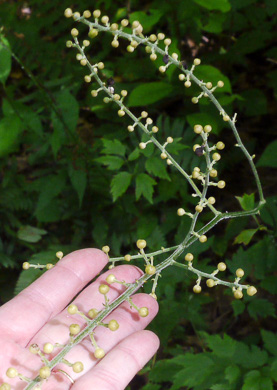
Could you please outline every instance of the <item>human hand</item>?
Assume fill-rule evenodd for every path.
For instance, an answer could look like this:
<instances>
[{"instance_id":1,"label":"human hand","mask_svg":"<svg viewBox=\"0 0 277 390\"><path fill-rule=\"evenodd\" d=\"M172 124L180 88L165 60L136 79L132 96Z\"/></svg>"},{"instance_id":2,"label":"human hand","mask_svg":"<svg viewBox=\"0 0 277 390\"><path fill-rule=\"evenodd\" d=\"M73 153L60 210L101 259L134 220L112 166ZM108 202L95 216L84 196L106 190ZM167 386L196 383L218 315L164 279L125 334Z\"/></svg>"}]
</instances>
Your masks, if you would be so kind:
<instances>
[{"instance_id":1,"label":"human hand","mask_svg":"<svg viewBox=\"0 0 277 390\"><path fill-rule=\"evenodd\" d=\"M104 282L108 274L113 273L120 281L133 282L141 276L142 272L139 268L129 265L121 265L101 275L90 286L86 286L104 267L108 263L108 258L102 251L95 249L85 249L71 253L59 261L55 267L49 270L22 292L0 308L0 383L10 383L12 389L19 390L24 389L28 384L17 378L9 379L6 375L7 368L14 367L21 374L32 379L36 377L43 364L39 356L30 353L29 346L36 343L42 351L45 343L66 345L69 340L69 324L78 324L83 328L86 322L78 315L69 315L66 307L81 290L73 303L77 305L80 311L87 313L90 309L95 308L99 311L103 308L104 297L98 291L99 285ZM146 294L138 293L131 298L138 307L147 307L150 314L146 317L140 317L137 312L130 308L130 304L125 302L115 309L103 322L107 323L114 318L119 324L119 329L114 332L104 326L99 326L95 329L94 336L99 347L104 349L106 356L99 361L93 356L94 349L88 336L84 339L64 357L71 363L82 361L85 370L78 374L65 364L59 364L55 366L49 379L43 383L42 390L111 390L123 390L134 376L149 360L155 353L159 346L158 337L151 331L143 330L151 321L158 312L158 305L155 299ZM110 286L109 298L112 302L127 288L118 284ZM53 352L46 356L50 361L61 349L55 348ZM69 373L70 378L65 374L59 370Z\"/></svg>"}]
</instances>

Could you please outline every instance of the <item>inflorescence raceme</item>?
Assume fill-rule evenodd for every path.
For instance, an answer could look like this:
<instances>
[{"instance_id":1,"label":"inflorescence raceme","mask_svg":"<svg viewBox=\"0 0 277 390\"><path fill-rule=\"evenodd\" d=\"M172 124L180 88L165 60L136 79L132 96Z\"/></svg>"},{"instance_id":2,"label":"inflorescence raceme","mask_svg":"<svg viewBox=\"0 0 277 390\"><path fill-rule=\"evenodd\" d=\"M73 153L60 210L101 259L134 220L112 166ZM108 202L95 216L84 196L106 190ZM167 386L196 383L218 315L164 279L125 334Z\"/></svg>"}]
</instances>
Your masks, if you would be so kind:
<instances>
[{"instance_id":1,"label":"inflorescence raceme","mask_svg":"<svg viewBox=\"0 0 277 390\"><path fill-rule=\"evenodd\" d=\"M106 103L114 102L117 106L120 118L126 115L132 120L126 129L131 133L138 129L148 136L148 140L139 142L139 148L144 149L152 142L160 151L160 157L184 176L193 190L192 196L198 199L194 212L188 211L181 207L176 210L179 217L188 216L191 220L190 229L183 241L178 245L148 253L146 252L147 242L143 239L138 239L137 243L138 253L134 255L127 254L121 257L111 258L109 269L113 269L116 262L143 259L145 273L133 284L120 280L111 272L104 283L99 285L99 293L104 296L103 310L97 311L94 307L84 314L74 303L69 305L67 310L70 315L81 316L85 321L85 327L81 330L80 325L73 323L69 326L69 342L65 345L46 343L40 348L37 344L30 345L30 352L37 354L41 359L43 365L34 379L24 377L14 367L10 367L6 373L8 378L18 377L27 382L26 390L35 388L40 389L43 383L49 378L54 367L61 362L67 365L76 373L81 373L84 369L82 361L70 362L65 359L66 354L76 345L86 337L90 339L96 360L105 357L105 352L97 343L94 337L95 327L103 326L115 332L121 325L115 320L104 322L106 317L123 302L127 301L133 309L137 311L139 316L145 317L150 313L147 307L137 307L130 297L149 279L153 281L151 296L157 300L155 291L162 270L173 265L188 270L196 275L196 281L192 291L197 294L202 291L201 282L205 279L208 289L220 284L231 288L235 299L242 299L244 289L248 295L253 296L257 291L255 287L239 283L245 272L240 268L236 270L236 276L233 282L225 281L217 277L217 273L226 271L226 263L220 262L211 274L205 273L193 266L194 255L186 250L197 240L204 244L208 239L206 233L222 220L257 214L265 202L258 174L251 156L243 145L236 128L236 113L231 119L214 96L215 89L224 87L223 81L219 80L216 85L198 79L194 74L195 68L201 64L201 59L195 58L190 69L185 61L180 60L177 53L170 53L171 40L162 33L143 36L143 27L139 21L134 21L130 27L127 19L121 20L120 24L110 23L108 15L101 16L100 10L84 11L82 15L67 8L64 15L88 26L88 38L80 42L78 28L71 29L72 40L66 42L66 47L77 49L76 59L90 71L84 77L84 81L89 84L94 80L100 87L91 90L91 95L95 97L102 93L106 94L102 101ZM222 190L226 185L224 180L217 180L218 174L216 166L221 159L221 153L226 146L220 141L213 145L209 145L209 135L212 130L211 124L196 124L192 130L200 137L199 144L193 145L193 150L197 156L205 158L206 166L205 172L196 166L191 173L185 172L166 149L174 140L170 135L162 145L155 137L159 130L146 111L142 111L140 116L136 117L124 104L124 100L128 94L127 90L116 91L115 81L111 78L103 81L98 74L106 67L103 62L92 64L85 53L92 41L101 31L112 35L112 48L118 48L122 38L128 41L127 51L131 53L143 45L152 62L161 54L164 64L158 68L163 75L170 66L175 66L181 71L178 77L187 89L194 83L200 88L199 95L192 98L192 103L197 104L201 98L209 98L217 109L223 121L228 123L234 135L236 142L248 161L254 177L259 195L259 203L252 211L222 212L215 207L216 201L215 197L207 195L210 185ZM195 227L199 216L207 207L214 215L209 222L196 232ZM112 302L109 298L110 285L116 283L125 287L125 292ZM23 262L23 269L27 270L31 267L51 269L54 264L38 265ZM166 253L171 253L164 261L154 263L154 259ZM51 360L46 356L51 354L56 348L60 351ZM6 383L2 383L0 390L10 390L11 386ZM110 248L106 245L101 249L109 256ZM63 252L56 252L57 259L63 258ZM180 262L175 261L185 252L184 260ZM69 379L74 382L68 373L64 372ZM126 32L128 25L132 33ZM88 21L92 17L95 21Z\"/></svg>"}]
</instances>

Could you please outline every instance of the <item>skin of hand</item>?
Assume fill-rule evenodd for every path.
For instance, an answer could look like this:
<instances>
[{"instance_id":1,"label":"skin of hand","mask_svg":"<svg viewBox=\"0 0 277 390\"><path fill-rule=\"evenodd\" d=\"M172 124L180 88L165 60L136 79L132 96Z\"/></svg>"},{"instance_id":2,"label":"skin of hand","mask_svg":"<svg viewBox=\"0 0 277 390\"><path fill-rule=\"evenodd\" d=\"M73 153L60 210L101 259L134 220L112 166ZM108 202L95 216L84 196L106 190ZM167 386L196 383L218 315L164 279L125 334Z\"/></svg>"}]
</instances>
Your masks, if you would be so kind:
<instances>
[{"instance_id":1,"label":"skin of hand","mask_svg":"<svg viewBox=\"0 0 277 390\"><path fill-rule=\"evenodd\" d=\"M92 307L99 311L103 308L104 296L98 292L98 288L101 283L107 284L105 280L110 273L114 274L118 280L123 280L128 283L133 282L144 273L138 268L131 265L120 265L103 273L92 283L88 284L91 280L101 272L108 262L108 258L105 253L97 249L83 249L69 254L59 261L54 268L49 270L14 298L0 308L0 384L8 382L13 390L23 390L28 384L17 378L8 378L5 373L9 367L15 367L20 374L30 378L35 378L43 364L40 358L29 351L29 345L36 343L42 351L45 343L58 344L66 344L69 340L69 325L74 324L79 324L82 330L87 322L79 315L70 315L67 311L67 306L71 303L77 304L79 310L86 314ZM64 357L71 363L82 361L85 369L80 373L74 373L71 367L61 363L54 368L50 377L42 385L42 390L124 390L133 377L151 358L159 348L159 338L152 332L144 329L158 313L158 303L149 294L139 293L132 297L133 302L139 307L147 307L150 314L146 317L140 317L137 311L130 307L129 302L124 302L111 313L103 322L107 323L114 318L119 324L118 330L114 331L102 326L97 327L94 334L95 339L99 347L104 349L106 355L101 360L94 358L94 349L88 336ZM108 297L112 302L127 288L115 283L110 286ZM55 348L53 352L45 356L50 360L59 352L61 348ZM74 383L63 373L59 369L69 374Z\"/></svg>"}]
</instances>

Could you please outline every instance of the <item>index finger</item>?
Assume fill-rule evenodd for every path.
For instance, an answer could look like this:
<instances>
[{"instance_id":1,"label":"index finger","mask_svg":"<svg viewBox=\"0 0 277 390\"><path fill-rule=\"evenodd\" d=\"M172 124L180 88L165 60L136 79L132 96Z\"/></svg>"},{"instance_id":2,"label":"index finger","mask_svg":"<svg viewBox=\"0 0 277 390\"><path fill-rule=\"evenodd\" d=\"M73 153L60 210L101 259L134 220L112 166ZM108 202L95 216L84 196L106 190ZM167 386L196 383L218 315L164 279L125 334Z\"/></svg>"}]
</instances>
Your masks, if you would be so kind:
<instances>
[{"instance_id":1,"label":"index finger","mask_svg":"<svg viewBox=\"0 0 277 390\"><path fill-rule=\"evenodd\" d=\"M71 253L59 261L55 267L49 270L38 279L9 302L4 305L0 308L0 333L2 337L8 337L17 342L22 346L26 346L35 333L49 320L60 312L76 295L81 290L104 268L108 261L108 256L98 249L83 249Z\"/></svg>"}]
</instances>

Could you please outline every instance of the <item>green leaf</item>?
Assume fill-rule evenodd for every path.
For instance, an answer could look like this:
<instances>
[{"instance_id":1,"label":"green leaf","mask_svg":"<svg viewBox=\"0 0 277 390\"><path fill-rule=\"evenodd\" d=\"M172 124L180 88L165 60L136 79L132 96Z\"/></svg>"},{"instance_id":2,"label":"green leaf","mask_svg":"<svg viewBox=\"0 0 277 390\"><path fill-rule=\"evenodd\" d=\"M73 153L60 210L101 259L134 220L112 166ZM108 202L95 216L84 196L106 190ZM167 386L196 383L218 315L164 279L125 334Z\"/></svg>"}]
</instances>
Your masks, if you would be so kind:
<instances>
[{"instance_id":1,"label":"green leaf","mask_svg":"<svg viewBox=\"0 0 277 390\"><path fill-rule=\"evenodd\" d=\"M44 208L49 205L50 202L61 193L64 187L66 182L66 178L64 174L61 172L60 174L56 175L50 175L46 176L41 180L40 181L40 185L41 191L38 200L36 211L42 210Z\"/></svg>"},{"instance_id":2,"label":"green leaf","mask_svg":"<svg viewBox=\"0 0 277 390\"><path fill-rule=\"evenodd\" d=\"M237 365L233 364L234 365L228 366L225 370L225 377L228 381L231 384L236 383L239 378L241 374L241 370L240 369Z\"/></svg>"},{"instance_id":3,"label":"green leaf","mask_svg":"<svg viewBox=\"0 0 277 390\"><path fill-rule=\"evenodd\" d=\"M262 338L264 343L264 347L271 353L276 356L277 356L277 334L263 329L261 331Z\"/></svg>"},{"instance_id":4,"label":"green leaf","mask_svg":"<svg viewBox=\"0 0 277 390\"><path fill-rule=\"evenodd\" d=\"M267 300L265 299L260 299L256 298L249 303L248 307L248 311L251 317L255 319L259 317L265 318L269 316L276 317L275 312L275 308L273 304Z\"/></svg>"},{"instance_id":5,"label":"green leaf","mask_svg":"<svg viewBox=\"0 0 277 390\"><path fill-rule=\"evenodd\" d=\"M231 7L231 6L228 0L192 0L197 4L209 10L218 10L223 12L227 12L230 11Z\"/></svg>"},{"instance_id":6,"label":"green leaf","mask_svg":"<svg viewBox=\"0 0 277 390\"><path fill-rule=\"evenodd\" d=\"M234 244L242 244L248 245L254 235L259 229L246 229L248 230L243 230L236 238L235 237Z\"/></svg>"},{"instance_id":7,"label":"green leaf","mask_svg":"<svg viewBox=\"0 0 277 390\"><path fill-rule=\"evenodd\" d=\"M20 139L19 138L22 128L20 119L16 116L12 115L4 118L0 121L0 157L3 157L17 150Z\"/></svg>"},{"instance_id":8,"label":"green leaf","mask_svg":"<svg viewBox=\"0 0 277 390\"><path fill-rule=\"evenodd\" d=\"M262 155L257 164L257 167L268 167L277 168L277 140L274 141L268 145Z\"/></svg>"},{"instance_id":9,"label":"green leaf","mask_svg":"<svg viewBox=\"0 0 277 390\"><path fill-rule=\"evenodd\" d=\"M165 179L171 181L171 180L166 170L165 164L164 163L160 158L152 156L146 160L145 167L148 173L152 174L160 178Z\"/></svg>"},{"instance_id":10,"label":"green leaf","mask_svg":"<svg viewBox=\"0 0 277 390\"><path fill-rule=\"evenodd\" d=\"M248 211L253 209L255 205L255 196L253 192L252 194L248 195L249 194L244 194L243 197L236 196L236 198L239 202L243 210Z\"/></svg>"},{"instance_id":11,"label":"green leaf","mask_svg":"<svg viewBox=\"0 0 277 390\"><path fill-rule=\"evenodd\" d=\"M113 202L118 198L125 193L129 186L131 182L132 175L130 173L126 172L121 172L119 173L113 177L111 184L111 191L113 199Z\"/></svg>"},{"instance_id":12,"label":"green leaf","mask_svg":"<svg viewBox=\"0 0 277 390\"><path fill-rule=\"evenodd\" d=\"M17 237L21 240L32 243L36 243L43 237L41 236L47 234L47 231L42 229L39 229L35 227L29 225L25 225L20 227L17 233Z\"/></svg>"},{"instance_id":13,"label":"green leaf","mask_svg":"<svg viewBox=\"0 0 277 390\"><path fill-rule=\"evenodd\" d=\"M243 301L239 300L233 300L231 304L232 304L233 309L235 317L236 316L237 316L244 312L245 308L245 303Z\"/></svg>"},{"instance_id":14,"label":"green leaf","mask_svg":"<svg viewBox=\"0 0 277 390\"><path fill-rule=\"evenodd\" d=\"M132 90L129 97L128 104L129 107L141 106L145 106L156 102L170 95L173 90L173 88L171 85L164 82L151 82L140 85Z\"/></svg>"},{"instance_id":15,"label":"green leaf","mask_svg":"<svg viewBox=\"0 0 277 390\"><path fill-rule=\"evenodd\" d=\"M270 372L271 370L271 376L274 381L277 382L277 359L275 359L272 364L271 367Z\"/></svg>"},{"instance_id":16,"label":"green leaf","mask_svg":"<svg viewBox=\"0 0 277 390\"><path fill-rule=\"evenodd\" d=\"M79 200L79 207L81 207L83 198L85 191L87 183L87 174L85 170L83 169L74 169L71 165L68 170L69 177L73 187L77 193Z\"/></svg>"},{"instance_id":17,"label":"green leaf","mask_svg":"<svg viewBox=\"0 0 277 390\"><path fill-rule=\"evenodd\" d=\"M122 156L124 156L126 151L126 147L121 142L116 139L114 140L102 139L103 145L104 145L104 149L102 149L101 153L106 154L114 154Z\"/></svg>"},{"instance_id":18,"label":"green leaf","mask_svg":"<svg viewBox=\"0 0 277 390\"><path fill-rule=\"evenodd\" d=\"M120 157L110 155L106 156L103 156L96 159L94 160L102 164L106 165L108 170L119 170L122 166L124 164L124 160Z\"/></svg>"},{"instance_id":19,"label":"green leaf","mask_svg":"<svg viewBox=\"0 0 277 390\"><path fill-rule=\"evenodd\" d=\"M140 11L135 12L131 13L129 18L131 23L136 20L137 20L142 24L144 32L146 32L150 31L150 28L154 26L160 19L163 14L159 9L150 9L146 11L148 12L147 13Z\"/></svg>"},{"instance_id":20,"label":"green leaf","mask_svg":"<svg viewBox=\"0 0 277 390\"><path fill-rule=\"evenodd\" d=\"M133 161L137 159L140 155L140 150L137 148L135 148L130 154L128 157L128 161Z\"/></svg>"},{"instance_id":21,"label":"green leaf","mask_svg":"<svg viewBox=\"0 0 277 390\"><path fill-rule=\"evenodd\" d=\"M206 333L202 332L202 333L209 348L218 356L223 358L226 357L232 357L236 350L237 345L235 340L234 340L226 334L224 334L223 339L221 336L217 335L209 335Z\"/></svg>"},{"instance_id":22,"label":"green leaf","mask_svg":"<svg viewBox=\"0 0 277 390\"><path fill-rule=\"evenodd\" d=\"M206 124L210 124L212 126L213 132L213 133L218 134L219 131L217 119L215 119L215 116L211 114L204 112L199 112L191 114L190 114L186 116L186 118L188 122L192 129L195 126L193 125L199 124L203 126L203 128Z\"/></svg>"},{"instance_id":23,"label":"green leaf","mask_svg":"<svg viewBox=\"0 0 277 390\"><path fill-rule=\"evenodd\" d=\"M204 82L210 81L214 85L216 85L219 80L222 80L224 82L224 86L222 88L218 88L216 92L227 92L231 93L232 91L231 85L229 80L228 77L224 76L218 69L210 65L202 65L198 67L197 67L194 73L199 79L204 80ZM204 0L203 0L207 5L208 1ZM221 3L221 0L217 1Z\"/></svg>"},{"instance_id":24,"label":"green leaf","mask_svg":"<svg viewBox=\"0 0 277 390\"><path fill-rule=\"evenodd\" d=\"M245 375L244 386L243 384L242 390L260 390L260 384L259 386L261 375L261 373L260 372L256 370L252 370Z\"/></svg>"},{"instance_id":25,"label":"green leaf","mask_svg":"<svg viewBox=\"0 0 277 390\"><path fill-rule=\"evenodd\" d=\"M1 36L0 37L0 82L4 85L10 73L11 69L12 58L10 50L9 51L10 47L9 43L5 37Z\"/></svg>"},{"instance_id":26,"label":"green leaf","mask_svg":"<svg viewBox=\"0 0 277 390\"><path fill-rule=\"evenodd\" d=\"M136 178L136 201L137 199L138 201L142 194L150 203L154 203L153 202L152 198L154 190L153 186L156 184L156 181L148 175L144 173L140 173Z\"/></svg>"}]
</instances>

